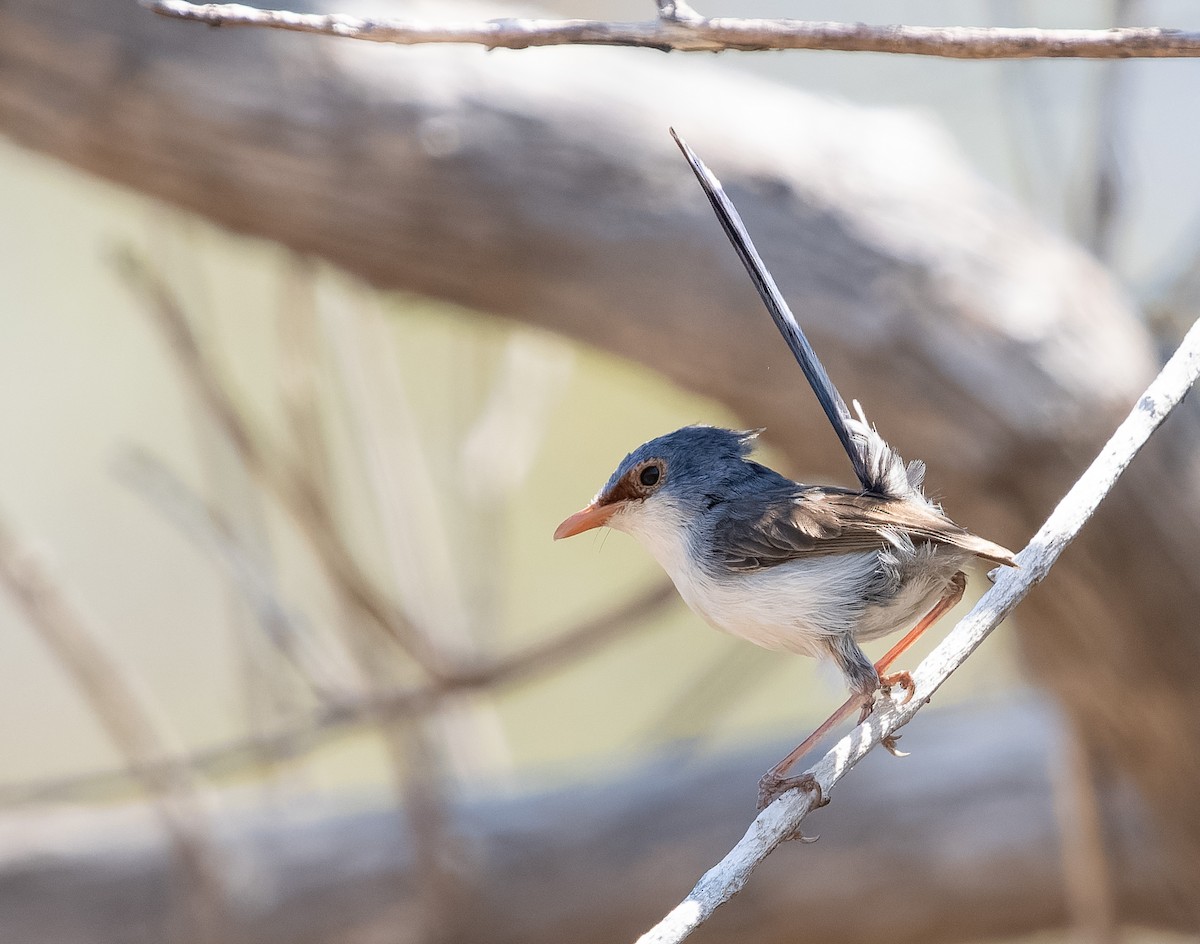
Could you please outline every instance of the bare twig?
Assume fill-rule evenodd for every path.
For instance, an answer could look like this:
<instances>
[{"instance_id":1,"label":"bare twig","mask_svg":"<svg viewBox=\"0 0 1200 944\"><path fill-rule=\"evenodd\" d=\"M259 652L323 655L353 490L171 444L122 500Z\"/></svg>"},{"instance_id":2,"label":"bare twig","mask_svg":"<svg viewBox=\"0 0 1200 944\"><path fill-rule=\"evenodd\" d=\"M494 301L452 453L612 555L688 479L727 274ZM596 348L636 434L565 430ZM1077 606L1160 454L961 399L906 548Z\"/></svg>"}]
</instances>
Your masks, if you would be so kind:
<instances>
[{"instance_id":1,"label":"bare twig","mask_svg":"<svg viewBox=\"0 0 1200 944\"><path fill-rule=\"evenodd\" d=\"M422 717L381 716L373 709L375 696L394 684L395 670L377 635L366 630L345 586L334 585L343 618L336 622L369 689L364 703L364 720L370 721L383 748L397 804L397 815L407 821L419 888L407 923L417 939L439 940L461 909L458 894L461 884L448 860L454 843L448 841L447 751L428 723L443 713L444 699L435 700L430 715ZM278 324L283 363L281 391L290 422L291 454L305 457L305 471L322 506L332 509L337 501L335 458L322 409L318 375L324 348L313 267L307 259L292 257L293 276L287 280L294 296L284 306ZM422 615L414 606L420 593L402 593L409 619L431 642L436 635L443 671L450 671L459 660L447 643L447 626L435 612ZM354 427L365 420L360 404L347 401L343 418ZM385 508L369 494L372 517L385 516Z\"/></svg>"},{"instance_id":2,"label":"bare twig","mask_svg":"<svg viewBox=\"0 0 1200 944\"><path fill-rule=\"evenodd\" d=\"M377 299L360 298L356 305L343 293L322 299L321 313L324 347L341 406L340 425L358 457L355 463L364 500L370 502L388 582L397 589L418 624L437 625L439 645L456 666L477 664L482 656L479 612L468 605L465 584L483 579L483 570L503 573L496 562L503 554L480 559L475 545L498 541L500 530L476 519L470 532L457 542L446 513L450 509L464 515L461 498L446 503L429 453L441 436L456 443L459 437L451 422L439 422L431 440L417 423L389 324ZM443 764L450 776L461 779L509 769L511 762L500 718L483 698L467 703L448 698L435 720ZM463 379L454 381L455 396L462 396Z\"/></svg>"},{"instance_id":3,"label":"bare twig","mask_svg":"<svg viewBox=\"0 0 1200 944\"><path fill-rule=\"evenodd\" d=\"M338 733L367 721L421 715L433 709L446 694L499 689L548 673L628 633L677 598L672 584L665 580L611 611L494 662L461 672L452 678L418 687L407 687L330 701L305 722L269 733L239 739L186 755L162 755L129 769L96 771L60 779L0 787L0 807L119 789L131 777L181 767L214 775L226 773L254 764L262 752L279 748L310 749Z\"/></svg>"},{"instance_id":4,"label":"bare twig","mask_svg":"<svg viewBox=\"0 0 1200 944\"><path fill-rule=\"evenodd\" d=\"M129 252L120 258L123 273L141 289L180 366L200 402L229 441L248 472L289 511L322 564L345 618L340 622L352 658L370 690L342 702L359 706L354 719L375 724L386 750L401 807L411 822L417 853L434 888L449 871L442 867L441 791L434 786L437 779L436 753L419 728L405 724L411 714L383 714L377 709L378 693L386 691L393 674L390 659L380 657L380 635L363 630L381 628L433 679L437 696L424 703L427 712L441 701L440 682L453 674L452 665L429 626L420 626L381 591L358 562L337 521L329 455L316 401L311 353L301 348L316 335L292 332L284 347L287 368L284 395L293 441L288 449L272 442L243 414L199 343L180 302L163 279ZM251 737L248 742L259 754L293 754L313 739L302 729L294 734ZM423 923L431 930L444 922L431 906Z\"/></svg>"},{"instance_id":5,"label":"bare twig","mask_svg":"<svg viewBox=\"0 0 1200 944\"><path fill-rule=\"evenodd\" d=\"M140 0L147 9L166 16L218 26L249 26L312 33L376 42L408 45L441 43L482 45L490 49L573 44L642 47L668 51L703 51L789 49L813 49L880 52L966 59L1084 58L1088 59L1191 57L1200 56L1200 32L1152 27L1092 30L980 27L877 26L835 22L700 16L678 0L662 0L658 20L641 22L507 18L465 23L433 23L392 18L363 18L340 14L307 14L283 10L262 10L239 4L202 4L176 0Z\"/></svg>"},{"instance_id":6,"label":"bare twig","mask_svg":"<svg viewBox=\"0 0 1200 944\"><path fill-rule=\"evenodd\" d=\"M189 892L197 897L193 911L202 938L215 941L222 937L222 924L228 916L224 863L207 830L203 805L192 769L177 759L164 762L158 759L170 756L160 714L138 676L130 672L28 548L19 543L6 522L0 519L0 583L11 593L36 631L92 709L97 720L127 762L127 772L138 780L155 801L155 808L189 880Z\"/></svg>"},{"instance_id":7,"label":"bare twig","mask_svg":"<svg viewBox=\"0 0 1200 944\"><path fill-rule=\"evenodd\" d=\"M1200 375L1200 320L1190 330L1181 345L1087 469L1017 558L1020 568L999 573L995 584L913 673L915 693L907 705L885 700L868 719L843 738L821 761L809 770L827 801L834 786L881 740L909 722L945 681L1044 576L1061 553L1076 536L1149 437L1178 404ZM639 940L639 944L661 944L682 941L745 885L753 871L781 842L798 835L802 820L820 803L813 793L793 789L779 798L758 816L738 844L700 879L687 898Z\"/></svg>"}]
</instances>

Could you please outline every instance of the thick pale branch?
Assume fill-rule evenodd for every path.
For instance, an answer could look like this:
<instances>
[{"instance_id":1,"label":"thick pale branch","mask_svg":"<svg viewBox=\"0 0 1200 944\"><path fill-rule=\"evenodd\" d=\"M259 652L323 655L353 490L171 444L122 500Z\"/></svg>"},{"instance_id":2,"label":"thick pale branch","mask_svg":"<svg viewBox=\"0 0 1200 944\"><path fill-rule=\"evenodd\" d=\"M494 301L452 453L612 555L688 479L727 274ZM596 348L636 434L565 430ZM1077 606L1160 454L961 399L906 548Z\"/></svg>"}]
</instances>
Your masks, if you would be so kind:
<instances>
[{"instance_id":1,"label":"thick pale branch","mask_svg":"<svg viewBox=\"0 0 1200 944\"><path fill-rule=\"evenodd\" d=\"M909 722L950 676L1045 575L1060 554L1077 535L1144 444L1186 394L1200 374L1200 325L1197 321L1170 360L1083 475L1077 481L1024 550L1016 556L1021 568L1001 571L994 585L912 675L916 690L908 703L885 702L862 724L845 737L808 773L815 778L827 800L833 787L881 740ZM639 944L666 944L681 941L745 886L752 872L781 842L798 835L801 822L820 802L815 793L791 790L762 812L734 848L701 878L687 898L639 940Z\"/></svg>"},{"instance_id":2,"label":"thick pale branch","mask_svg":"<svg viewBox=\"0 0 1200 944\"><path fill-rule=\"evenodd\" d=\"M285 10L263 10L240 4L202 4L176 0L142 0L144 7L162 15L223 27L242 26L270 28L393 44L475 44L491 49L565 45L648 47L664 51L697 51L811 49L890 53L966 59L1079 58L1094 59L1192 57L1200 55L1200 32L1152 27L1132 27L1101 30L976 27L875 26L866 24L755 18L701 17L680 3L660 5L660 19L641 22L611 22L587 20L554 20L513 17L472 22L440 23L392 18L365 18L340 14L310 14Z\"/></svg>"}]
</instances>

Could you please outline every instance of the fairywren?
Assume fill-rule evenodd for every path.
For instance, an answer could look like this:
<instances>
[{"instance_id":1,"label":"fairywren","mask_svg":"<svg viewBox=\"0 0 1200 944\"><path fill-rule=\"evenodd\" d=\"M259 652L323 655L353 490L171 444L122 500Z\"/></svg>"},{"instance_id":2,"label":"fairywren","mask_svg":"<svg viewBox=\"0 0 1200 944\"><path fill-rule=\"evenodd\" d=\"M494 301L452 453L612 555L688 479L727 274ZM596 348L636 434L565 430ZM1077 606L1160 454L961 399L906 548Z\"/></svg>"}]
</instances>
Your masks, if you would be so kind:
<instances>
[{"instance_id":1,"label":"fairywren","mask_svg":"<svg viewBox=\"0 0 1200 944\"><path fill-rule=\"evenodd\" d=\"M765 776L760 786L760 805L799 781L785 779L782 773L855 706L867 717L880 686L913 688L909 673L880 675L918 635L958 601L966 585L962 570L973 558L1015 566L1012 552L957 525L922 493L923 462L906 463L867 421L858 403L851 414L782 298L718 180L672 131L779 329L790 346L849 457L861 487L856 489L798 483L752 460L749 456L756 433L701 426L688 426L646 442L625 457L589 506L564 520L554 534L555 540L605 525L632 535L657 559L689 607L714 627L765 647L827 658L841 670L852 693L850 700L795 751ZM915 628L876 665L864 654L859 644L893 633L919 620Z\"/></svg>"}]
</instances>

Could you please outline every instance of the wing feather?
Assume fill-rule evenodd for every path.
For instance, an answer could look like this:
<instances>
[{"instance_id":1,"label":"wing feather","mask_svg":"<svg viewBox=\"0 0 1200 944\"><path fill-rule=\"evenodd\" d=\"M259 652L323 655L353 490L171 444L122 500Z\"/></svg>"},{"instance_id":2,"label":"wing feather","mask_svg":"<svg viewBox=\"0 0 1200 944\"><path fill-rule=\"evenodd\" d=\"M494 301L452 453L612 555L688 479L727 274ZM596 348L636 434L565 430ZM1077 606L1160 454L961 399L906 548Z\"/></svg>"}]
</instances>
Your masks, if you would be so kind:
<instances>
[{"instance_id":1,"label":"wing feather","mask_svg":"<svg viewBox=\"0 0 1200 944\"><path fill-rule=\"evenodd\" d=\"M904 535L916 544L931 543L953 546L994 563L1014 565L1012 552L961 528L931 505L832 488L799 485L792 494L756 496L732 500L721 506L713 527L713 546L720 549L726 566L736 571L753 571L804 558L876 550L895 543L896 535Z\"/></svg>"}]
</instances>

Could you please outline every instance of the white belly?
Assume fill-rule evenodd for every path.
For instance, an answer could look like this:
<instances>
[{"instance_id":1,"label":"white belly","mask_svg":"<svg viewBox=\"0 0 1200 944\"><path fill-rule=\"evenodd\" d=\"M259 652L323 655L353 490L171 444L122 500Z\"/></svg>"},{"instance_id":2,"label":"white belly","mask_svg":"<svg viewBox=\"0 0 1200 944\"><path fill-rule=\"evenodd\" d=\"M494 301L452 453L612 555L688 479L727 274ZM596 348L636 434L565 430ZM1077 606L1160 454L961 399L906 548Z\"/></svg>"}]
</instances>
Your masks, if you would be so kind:
<instances>
[{"instance_id":1,"label":"white belly","mask_svg":"<svg viewBox=\"0 0 1200 944\"><path fill-rule=\"evenodd\" d=\"M877 568L875 551L804 559L749 573L726 573L717 578L693 563L694 557L684 542L684 529L661 513L655 516L641 515L635 520L614 519L609 524L636 537L664 569L689 607L715 628L736 635L765 648L814 655L821 654L821 637L854 632L864 610L863 595Z\"/></svg>"},{"instance_id":2,"label":"white belly","mask_svg":"<svg viewBox=\"0 0 1200 944\"><path fill-rule=\"evenodd\" d=\"M807 559L748 573L732 573L717 580L693 567L667 570L686 603L713 626L763 647L812 655L821 654L821 638L840 634L853 634L863 612L862 591L876 569L874 552Z\"/></svg>"},{"instance_id":3,"label":"white belly","mask_svg":"<svg viewBox=\"0 0 1200 944\"><path fill-rule=\"evenodd\" d=\"M969 555L927 545L917 551L923 562L885 602L866 603L867 592L879 575L878 553L874 551L806 558L751 572L727 572L716 576L693 563L694 557L684 540L685 532L664 508L657 514L609 522L638 539L662 566L689 607L715 628L743 638L765 648L814 655L825 654L824 639L845 633L862 642L905 628L926 612L944 591L950 578Z\"/></svg>"}]
</instances>

